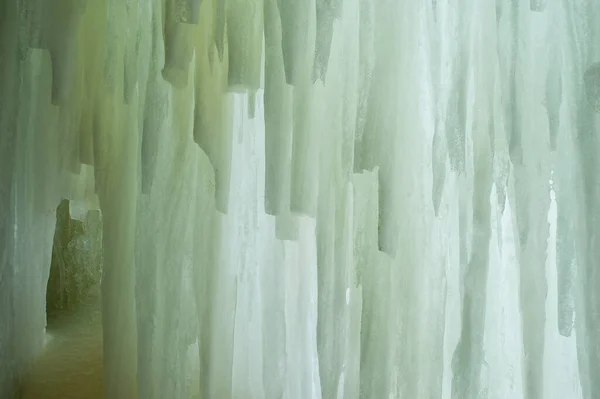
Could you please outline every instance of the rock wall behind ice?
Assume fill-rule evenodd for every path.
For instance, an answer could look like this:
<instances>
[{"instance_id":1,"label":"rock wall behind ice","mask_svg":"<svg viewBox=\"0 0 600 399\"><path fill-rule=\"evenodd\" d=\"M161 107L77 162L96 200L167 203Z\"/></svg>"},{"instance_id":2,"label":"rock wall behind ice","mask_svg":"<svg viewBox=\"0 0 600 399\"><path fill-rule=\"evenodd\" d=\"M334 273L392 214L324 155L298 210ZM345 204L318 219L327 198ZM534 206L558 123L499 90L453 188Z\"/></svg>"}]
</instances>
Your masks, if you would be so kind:
<instances>
[{"instance_id":1,"label":"rock wall behind ice","mask_svg":"<svg viewBox=\"0 0 600 399\"><path fill-rule=\"evenodd\" d=\"M55 212L62 199L69 199L71 219L86 220L89 211L101 211L102 249L92 257L102 259L101 295L106 395L111 398L187 398L190 350L197 350L198 386L202 398L453 398L600 398L600 297L599 248L596 215L600 214L598 116L600 98L599 33L600 4L594 0L524 2L464 0L0 0L0 397L11 397L43 346L47 287L56 231L62 231ZM100 239L93 229L64 242L83 241Z\"/></svg>"}]
</instances>

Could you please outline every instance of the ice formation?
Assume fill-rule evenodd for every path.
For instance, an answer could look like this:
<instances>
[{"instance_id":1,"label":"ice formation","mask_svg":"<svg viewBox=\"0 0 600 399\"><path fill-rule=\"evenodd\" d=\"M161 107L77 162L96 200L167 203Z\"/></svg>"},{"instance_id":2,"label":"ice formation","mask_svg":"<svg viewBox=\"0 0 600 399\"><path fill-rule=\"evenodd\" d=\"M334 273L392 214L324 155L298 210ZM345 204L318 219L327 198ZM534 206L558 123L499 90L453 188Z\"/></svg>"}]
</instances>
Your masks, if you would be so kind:
<instances>
[{"instance_id":1,"label":"ice formation","mask_svg":"<svg viewBox=\"0 0 600 399\"><path fill-rule=\"evenodd\" d=\"M0 0L0 398L85 397L95 394L108 398L423 399L429 398L600 399L600 231L600 156L600 1L589 0ZM85 319L93 331L63 335L59 315ZM53 381L64 391L50 391Z\"/></svg>"}]
</instances>

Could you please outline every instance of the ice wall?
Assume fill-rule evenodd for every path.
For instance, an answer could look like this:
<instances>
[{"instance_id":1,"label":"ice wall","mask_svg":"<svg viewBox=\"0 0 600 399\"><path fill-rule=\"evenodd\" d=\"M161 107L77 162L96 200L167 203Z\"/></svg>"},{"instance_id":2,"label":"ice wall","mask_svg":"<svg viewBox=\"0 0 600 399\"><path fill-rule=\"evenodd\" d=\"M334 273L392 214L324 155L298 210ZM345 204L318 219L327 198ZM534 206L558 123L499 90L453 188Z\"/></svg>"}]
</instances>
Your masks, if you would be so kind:
<instances>
[{"instance_id":1,"label":"ice wall","mask_svg":"<svg viewBox=\"0 0 600 399\"><path fill-rule=\"evenodd\" d=\"M0 0L0 398L14 398L45 347L46 298L84 284L100 287L105 395L109 398L366 398L449 398L594 399L600 397L600 276L595 267L600 254L598 171L600 94L600 3L594 0L556 1L444 0ZM68 248L70 263L51 275L57 248ZM75 219L86 229L68 230Z\"/></svg>"}]
</instances>

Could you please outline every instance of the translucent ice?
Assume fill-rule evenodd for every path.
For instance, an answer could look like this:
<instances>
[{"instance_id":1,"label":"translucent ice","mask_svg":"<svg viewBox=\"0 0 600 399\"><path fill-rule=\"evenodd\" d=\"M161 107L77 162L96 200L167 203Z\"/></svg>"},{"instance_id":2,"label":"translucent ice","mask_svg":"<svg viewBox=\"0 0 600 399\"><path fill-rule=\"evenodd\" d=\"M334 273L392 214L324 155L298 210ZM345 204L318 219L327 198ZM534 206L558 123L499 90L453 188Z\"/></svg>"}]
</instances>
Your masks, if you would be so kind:
<instances>
[{"instance_id":1,"label":"translucent ice","mask_svg":"<svg viewBox=\"0 0 600 399\"><path fill-rule=\"evenodd\" d=\"M599 1L357 0L0 0L0 398L42 397L175 398L333 399L440 398L596 399L600 397L599 224L600 5Z\"/></svg>"}]
</instances>

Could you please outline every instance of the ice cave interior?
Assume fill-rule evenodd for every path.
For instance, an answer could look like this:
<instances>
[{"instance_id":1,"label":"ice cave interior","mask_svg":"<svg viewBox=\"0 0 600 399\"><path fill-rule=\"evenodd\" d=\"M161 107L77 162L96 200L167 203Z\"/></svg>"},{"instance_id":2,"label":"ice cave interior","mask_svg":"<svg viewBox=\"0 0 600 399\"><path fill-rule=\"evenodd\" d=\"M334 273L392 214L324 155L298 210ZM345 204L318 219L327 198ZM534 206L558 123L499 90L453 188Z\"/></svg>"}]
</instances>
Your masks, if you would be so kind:
<instances>
[{"instance_id":1,"label":"ice cave interior","mask_svg":"<svg viewBox=\"0 0 600 399\"><path fill-rule=\"evenodd\" d=\"M600 399L600 268L600 104L600 0L0 0L0 399L188 399Z\"/></svg>"}]
</instances>

